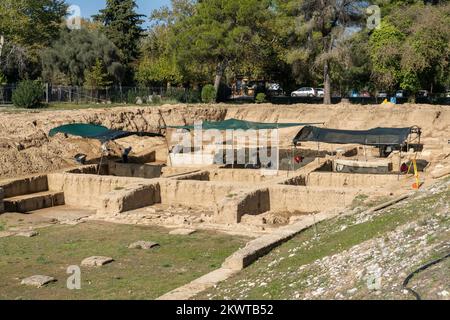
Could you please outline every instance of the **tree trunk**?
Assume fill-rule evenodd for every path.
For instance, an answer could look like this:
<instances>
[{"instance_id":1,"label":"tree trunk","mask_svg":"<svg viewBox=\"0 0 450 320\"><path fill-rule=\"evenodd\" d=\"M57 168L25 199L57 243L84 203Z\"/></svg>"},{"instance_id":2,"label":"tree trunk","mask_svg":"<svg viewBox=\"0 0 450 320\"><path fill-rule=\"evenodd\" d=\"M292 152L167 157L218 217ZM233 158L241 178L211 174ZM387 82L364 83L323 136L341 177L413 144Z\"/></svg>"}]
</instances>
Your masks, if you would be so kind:
<instances>
[{"instance_id":1,"label":"tree trunk","mask_svg":"<svg viewBox=\"0 0 450 320\"><path fill-rule=\"evenodd\" d=\"M331 81L329 73L329 61L326 61L324 64L324 104L328 105L331 104Z\"/></svg>"},{"instance_id":2,"label":"tree trunk","mask_svg":"<svg viewBox=\"0 0 450 320\"><path fill-rule=\"evenodd\" d=\"M223 62L219 62L216 68L216 70L215 81L214 86L217 94L219 91L220 84L224 73L225 67L225 63Z\"/></svg>"}]
</instances>

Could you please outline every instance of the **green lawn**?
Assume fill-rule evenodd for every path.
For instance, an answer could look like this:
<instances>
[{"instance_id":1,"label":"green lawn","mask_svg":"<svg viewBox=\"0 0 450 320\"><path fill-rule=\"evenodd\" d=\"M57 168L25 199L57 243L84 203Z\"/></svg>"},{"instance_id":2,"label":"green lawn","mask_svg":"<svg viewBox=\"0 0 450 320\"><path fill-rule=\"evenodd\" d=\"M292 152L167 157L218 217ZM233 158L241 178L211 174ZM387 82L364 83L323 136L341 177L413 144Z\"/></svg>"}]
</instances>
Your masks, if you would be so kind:
<instances>
[{"instance_id":1,"label":"green lawn","mask_svg":"<svg viewBox=\"0 0 450 320\"><path fill-rule=\"evenodd\" d=\"M190 236L170 236L167 229L123 225L95 222L89 222L75 226L66 226L58 225L39 230L40 235L33 238L9 237L0 239L0 299L153 299L219 267L225 258L247 242L244 238L208 232L199 232ZM110 256L116 261L101 268L81 268L82 289L71 291L66 288L67 274L67 267L71 265L79 265L83 259L93 255ZM38 274L56 277L58 281L43 288L26 287L20 284L22 278ZM158 242L162 247L149 251L127 249L129 244L141 240Z\"/></svg>"}]
</instances>

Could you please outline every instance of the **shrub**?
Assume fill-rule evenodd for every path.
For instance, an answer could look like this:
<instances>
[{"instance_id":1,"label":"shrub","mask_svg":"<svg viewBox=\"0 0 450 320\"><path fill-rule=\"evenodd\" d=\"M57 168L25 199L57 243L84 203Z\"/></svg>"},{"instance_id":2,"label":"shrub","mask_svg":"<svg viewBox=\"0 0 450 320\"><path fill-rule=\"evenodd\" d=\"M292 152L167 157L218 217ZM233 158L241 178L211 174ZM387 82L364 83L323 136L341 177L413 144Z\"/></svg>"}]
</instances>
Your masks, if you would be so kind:
<instances>
[{"instance_id":1,"label":"shrub","mask_svg":"<svg viewBox=\"0 0 450 320\"><path fill-rule=\"evenodd\" d=\"M162 103L162 99L161 96L157 95L152 95L151 98L151 103L157 105L161 104Z\"/></svg>"},{"instance_id":2,"label":"shrub","mask_svg":"<svg viewBox=\"0 0 450 320\"><path fill-rule=\"evenodd\" d=\"M193 90L188 90L186 94L186 98L184 102L189 103L197 103L201 102L201 95L199 91Z\"/></svg>"},{"instance_id":3,"label":"shrub","mask_svg":"<svg viewBox=\"0 0 450 320\"><path fill-rule=\"evenodd\" d=\"M127 101L125 101L129 104L134 104L136 103L136 99L139 97L139 93L136 92L132 90L130 90L129 92L128 90L127 97Z\"/></svg>"},{"instance_id":4,"label":"shrub","mask_svg":"<svg viewBox=\"0 0 450 320\"><path fill-rule=\"evenodd\" d=\"M17 107L28 108L37 108L41 106L41 99L43 95L43 87L41 83L37 81L26 80L19 83L19 84L12 94L12 100L13 104Z\"/></svg>"},{"instance_id":5,"label":"shrub","mask_svg":"<svg viewBox=\"0 0 450 320\"><path fill-rule=\"evenodd\" d=\"M201 98L204 103L212 103L216 101L217 93L215 87L212 85L207 85L203 87L201 95Z\"/></svg>"},{"instance_id":6,"label":"shrub","mask_svg":"<svg viewBox=\"0 0 450 320\"><path fill-rule=\"evenodd\" d=\"M138 99L139 100L143 102L141 103L146 103L148 99L149 93L147 89L143 88L139 88L137 89L132 89L128 91L127 96L127 100L126 102L130 104L137 104Z\"/></svg>"},{"instance_id":7,"label":"shrub","mask_svg":"<svg viewBox=\"0 0 450 320\"><path fill-rule=\"evenodd\" d=\"M256 103L262 103L266 102L266 94L264 93L258 93L256 96L255 101L256 99Z\"/></svg>"},{"instance_id":8,"label":"shrub","mask_svg":"<svg viewBox=\"0 0 450 320\"><path fill-rule=\"evenodd\" d=\"M232 90L230 87L223 83L221 83L219 87L219 89L217 93L217 97L216 101L219 102L225 102L229 100L229 99L232 95Z\"/></svg>"},{"instance_id":9,"label":"shrub","mask_svg":"<svg viewBox=\"0 0 450 320\"><path fill-rule=\"evenodd\" d=\"M185 89L183 88L169 88L166 93L166 98L170 99L175 100L178 102L184 102L185 96Z\"/></svg>"}]
</instances>

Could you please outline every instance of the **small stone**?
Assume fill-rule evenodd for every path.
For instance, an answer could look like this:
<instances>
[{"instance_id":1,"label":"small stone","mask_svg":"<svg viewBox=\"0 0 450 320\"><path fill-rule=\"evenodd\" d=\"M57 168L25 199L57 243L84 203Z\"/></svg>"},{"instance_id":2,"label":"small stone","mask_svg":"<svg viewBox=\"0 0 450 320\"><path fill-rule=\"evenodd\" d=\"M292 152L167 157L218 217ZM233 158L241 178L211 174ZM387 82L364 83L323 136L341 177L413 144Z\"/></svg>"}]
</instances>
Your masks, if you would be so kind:
<instances>
[{"instance_id":1,"label":"small stone","mask_svg":"<svg viewBox=\"0 0 450 320\"><path fill-rule=\"evenodd\" d=\"M447 290L445 290L437 294L440 296L444 297L448 297L450 294Z\"/></svg>"},{"instance_id":2,"label":"small stone","mask_svg":"<svg viewBox=\"0 0 450 320\"><path fill-rule=\"evenodd\" d=\"M156 214L156 212L157 212L155 208L150 207L146 209L146 211L152 214Z\"/></svg>"},{"instance_id":3,"label":"small stone","mask_svg":"<svg viewBox=\"0 0 450 320\"><path fill-rule=\"evenodd\" d=\"M170 232L168 233L171 235L185 235L185 236L194 234L197 231L193 229L177 229Z\"/></svg>"},{"instance_id":4,"label":"small stone","mask_svg":"<svg viewBox=\"0 0 450 320\"><path fill-rule=\"evenodd\" d=\"M357 292L357 288L355 288L348 290L347 293L351 295Z\"/></svg>"},{"instance_id":5,"label":"small stone","mask_svg":"<svg viewBox=\"0 0 450 320\"><path fill-rule=\"evenodd\" d=\"M130 244L128 248L131 249L136 249L149 250L153 248L161 246L158 243L145 241L137 241L137 242Z\"/></svg>"},{"instance_id":6,"label":"small stone","mask_svg":"<svg viewBox=\"0 0 450 320\"><path fill-rule=\"evenodd\" d=\"M94 267L103 266L114 261L113 258L100 256L93 256L83 260L81 263L82 266L90 267Z\"/></svg>"},{"instance_id":7,"label":"small stone","mask_svg":"<svg viewBox=\"0 0 450 320\"><path fill-rule=\"evenodd\" d=\"M34 237L40 234L36 231L26 231L24 232L20 232L16 234L16 236L27 237L29 238Z\"/></svg>"},{"instance_id":8,"label":"small stone","mask_svg":"<svg viewBox=\"0 0 450 320\"><path fill-rule=\"evenodd\" d=\"M58 281L55 278L47 276L39 275L35 275L30 277L29 277L22 280L21 283L23 285L34 286L38 288L42 287L50 283Z\"/></svg>"}]
</instances>

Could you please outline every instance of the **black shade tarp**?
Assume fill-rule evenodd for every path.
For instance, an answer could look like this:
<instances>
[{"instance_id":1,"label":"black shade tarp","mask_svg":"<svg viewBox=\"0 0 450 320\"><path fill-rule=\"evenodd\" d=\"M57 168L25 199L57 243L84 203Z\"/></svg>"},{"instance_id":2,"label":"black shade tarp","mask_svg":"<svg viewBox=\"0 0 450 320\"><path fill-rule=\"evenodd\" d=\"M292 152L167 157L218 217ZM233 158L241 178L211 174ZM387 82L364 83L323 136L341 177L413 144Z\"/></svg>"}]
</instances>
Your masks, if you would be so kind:
<instances>
[{"instance_id":1,"label":"black shade tarp","mask_svg":"<svg viewBox=\"0 0 450 320\"><path fill-rule=\"evenodd\" d=\"M323 124L321 123L264 123L247 121L235 119L228 119L223 121L212 122L206 121L202 122L202 130L218 130L222 131L229 130L245 130L243 131L252 130L271 130L287 128L298 126L312 125L317 124ZM195 125L187 125L185 126L167 126L167 128L188 130L190 131L195 129Z\"/></svg>"},{"instance_id":2,"label":"black shade tarp","mask_svg":"<svg viewBox=\"0 0 450 320\"><path fill-rule=\"evenodd\" d=\"M109 129L103 126L92 124L74 123L57 127L50 130L49 134L50 138L59 133L77 136L90 139L96 139L102 142L111 141L123 138L134 135L140 136L155 137L162 137L162 135L157 133L141 132L133 132Z\"/></svg>"},{"instance_id":3,"label":"black shade tarp","mask_svg":"<svg viewBox=\"0 0 450 320\"><path fill-rule=\"evenodd\" d=\"M309 141L314 142L319 142L335 144L355 144L375 146L401 145L405 143L412 132L412 128L376 128L368 130L363 130L359 131L355 130L342 130L322 128L311 126L307 126L300 130L300 131L294 139L294 144L301 142L305 142Z\"/></svg>"}]
</instances>

